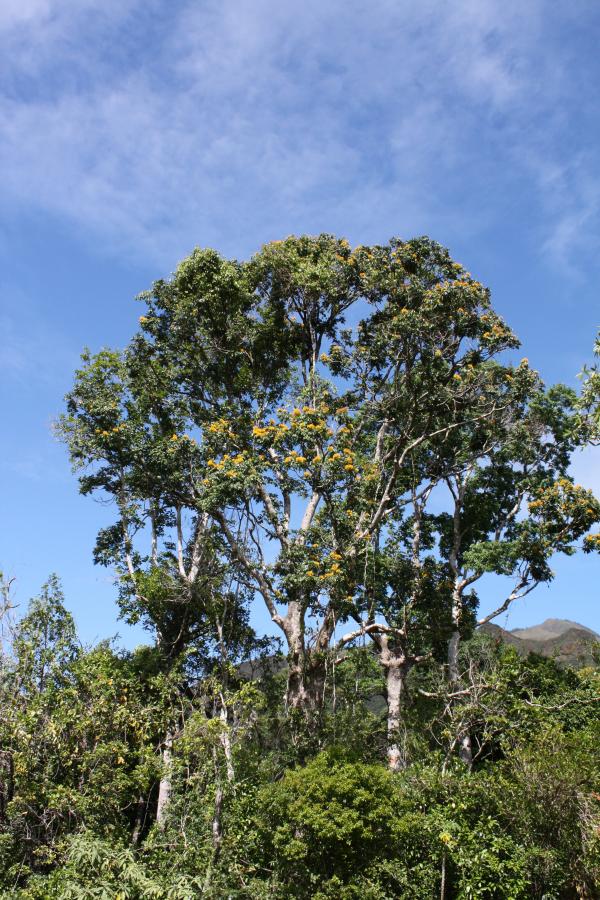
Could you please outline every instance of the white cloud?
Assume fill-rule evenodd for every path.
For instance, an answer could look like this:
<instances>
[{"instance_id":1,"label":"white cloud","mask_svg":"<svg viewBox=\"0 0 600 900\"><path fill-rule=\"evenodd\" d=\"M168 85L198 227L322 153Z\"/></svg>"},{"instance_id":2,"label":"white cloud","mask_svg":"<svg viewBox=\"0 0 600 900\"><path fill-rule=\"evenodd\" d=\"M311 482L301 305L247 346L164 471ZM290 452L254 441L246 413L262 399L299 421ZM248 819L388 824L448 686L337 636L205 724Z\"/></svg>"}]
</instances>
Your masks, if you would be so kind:
<instances>
[{"instance_id":1,"label":"white cloud","mask_svg":"<svg viewBox=\"0 0 600 900\"><path fill-rule=\"evenodd\" d=\"M0 14L0 48L11 63L10 90L0 97L1 165L8 202L56 213L125 252L136 251L171 262L193 242L215 243L227 250L254 248L261 238L296 229L372 230L415 232L452 217L454 227L475 229L491 212L472 201L450 206L449 196L464 179L477 179L477 166L496 156L498 191L509 176L501 164L511 157L530 178L537 137L526 124L545 113L562 90L562 70L543 52L546 4L465 0L449 4L433 0L418 5L381 0L367 7L355 0L286 5L269 0L176 4L168 9L157 2L142 8L138 0L99 4L89 0L27 0L22 4L9 3ZM546 238L547 247L562 245L566 256L585 205L565 201L553 210L554 230ZM538 189L543 196L554 189L538 178ZM162 27L151 30L153 14Z\"/></svg>"}]
</instances>

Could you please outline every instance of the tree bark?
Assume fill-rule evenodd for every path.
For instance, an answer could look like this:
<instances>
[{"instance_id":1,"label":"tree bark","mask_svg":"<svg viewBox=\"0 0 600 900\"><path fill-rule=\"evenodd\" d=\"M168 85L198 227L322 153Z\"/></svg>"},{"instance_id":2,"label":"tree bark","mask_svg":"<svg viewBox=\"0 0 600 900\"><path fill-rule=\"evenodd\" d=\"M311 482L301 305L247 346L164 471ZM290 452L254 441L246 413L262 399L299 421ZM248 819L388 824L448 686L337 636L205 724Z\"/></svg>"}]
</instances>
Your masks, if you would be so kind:
<instances>
[{"instance_id":1,"label":"tree bark","mask_svg":"<svg viewBox=\"0 0 600 900\"><path fill-rule=\"evenodd\" d=\"M448 644L448 681L451 692L459 689L460 685L460 674L458 662L458 657L460 642L460 634L457 627L452 634ZM459 759L470 769L473 763L472 746L470 733L457 736ZM455 624L458 624L455 615L455 610L453 610L453 616L455 619Z\"/></svg>"},{"instance_id":2,"label":"tree bark","mask_svg":"<svg viewBox=\"0 0 600 900\"><path fill-rule=\"evenodd\" d=\"M291 709L298 709L309 715L319 714L323 707L325 691L327 654L335 625L335 621L332 612L327 613L312 647L307 650L305 636L304 609L299 601L293 600L288 603L288 611L282 624L288 647L288 676L286 692L286 708Z\"/></svg>"},{"instance_id":3,"label":"tree bark","mask_svg":"<svg viewBox=\"0 0 600 900\"><path fill-rule=\"evenodd\" d=\"M162 756L162 773L159 785L159 789L156 814L156 821L159 828L164 830L171 793L172 787L172 763L173 733L168 731L163 745Z\"/></svg>"},{"instance_id":4,"label":"tree bark","mask_svg":"<svg viewBox=\"0 0 600 900\"><path fill-rule=\"evenodd\" d=\"M147 809L147 801L144 795L139 795L136 807L136 816L133 830L131 843L135 849L139 846L145 822Z\"/></svg>"},{"instance_id":5,"label":"tree bark","mask_svg":"<svg viewBox=\"0 0 600 900\"><path fill-rule=\"evenodd\" d=\"M11 752L3 749L0 753L0 821L4 821L6 817L6 809L13 797L14 785L14 776L13 757Z\"/></svg>"},{"instance_id":6,"label":"tree bark","mask_svg":"<svg viewBox=\"0 0 600 900\"><path fill-rule=\"evenodd\" d=\"M286 692L286 708L291 709L302 709L306 707L307 703L306 676L306 659L304 625L301 609L297 601L290 601L284 623L284 631L288 645L288 674Z\"/></svg>"},{"instance_id":7,"label":"tree bark","mask_svg":"<svg viewBox=\"0 0 600 900\"><path fill-rule=\"evenodd\" d=\"M387 711L387 735L388 743L387 756L389 770L398 771L406 767L407 763L406 756L400 746L400 736L402 724L402 707L405 690L405 682L407 671L406 660L402 657L390 655L384 663L386 674Z\"/></svg>"}]
</instances>

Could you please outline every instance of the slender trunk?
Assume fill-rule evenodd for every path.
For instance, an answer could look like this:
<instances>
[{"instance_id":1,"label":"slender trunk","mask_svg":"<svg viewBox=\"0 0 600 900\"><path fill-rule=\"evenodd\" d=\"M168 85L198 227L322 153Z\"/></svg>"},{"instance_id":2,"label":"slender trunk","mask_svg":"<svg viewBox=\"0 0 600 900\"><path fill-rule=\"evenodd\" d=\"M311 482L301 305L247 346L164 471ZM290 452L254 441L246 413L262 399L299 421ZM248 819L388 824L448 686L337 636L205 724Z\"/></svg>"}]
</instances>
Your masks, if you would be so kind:
<instances>
[{"instance_id":1,"label":"slender trunk","mask_svg":"<svg viewBox=\"0 0 600 900\"><path fill-rule=\"evenodd\" d=\"M6 817L6 809L13 797L14 785L14 778L13 757L11 751L0 751L0 821L4 821Z\"/></svg>"},{"instance_id":2,"label":"slender trunk","mask_svg":"<svg viewBox=\"0 0 600 900\"><path fill-rule=\"evenodd\" d=\"M217 862L221 847L222 837L221 821L223 800L223 789L221 783L218 781L216 788L213 815L212 828L214 853L213 860L213 864Z\"/></svg>"},{"instance_id":3,"label":"slender trunk","mask_svg":"<svg viewBox=\"0 0 600 900\"><path fill-rule=\"evenodd\" d=\"M220 735L220 741L223 748L225 759L227 780L230 785L234 782L234 772L232 755L231 740L227 718L227 709L225 705L224 699L221 695L221 707L219 715L222 725L222 729Z\"/></svg>"},{"instance_id":4,"label":"slender trunk","mask_svg":"<svg viewBox=\"0 0 600 900\"><path fill-rule=\"evenodd\" d=\"M455 688L458 686L460 678L458 663L458 656L460 641L460 635L458 630L454 630L448 644L448 655L447 659L448 671L448 681L451 687Z\"/></svg>"},{"instance_id":5,"label":"slender trunk","mask_svg":"<svg viewBox=\"0 0 600 900\"><path fill-rule=\"evenodd\" d=\"M458 661L458 657L460 642L460 634L457 627L452 634L448 644L448 681L450 690L455 691L459 689L460 685L460 674ZM470 769L473 763L472 746L470 733L457 736L459 759ZM458 620L455 614L456 605L453 610L453 617L455 621L455 625L458 625Z\"/></svg>"},{"instance_id":6,"label":"slender trunk","mask_svg":"<svg viewBox=\"0 0 600 900\"><path fill-rule=\"evenodd\" d=\"M406 767L407 763L406 756L400 745L402 722L402 706L405 689L405 682L407 671L405 658L390 655L385 665L386 673L387 710L388 768L393 771L398 771Z\"/></svg>"},{"instance_id":7,"label":"slender trunk","mask_svg":"<svg viewBox=\"0 0 600 900\"><path fill-rule=\"evenodd\" d=\"M140 842L146 818L147 806L147 802L145 796L140 793L136 806L136 816L133 830L131 843L134 848L138 847Z\"/></svg>"},{"instance_id":8,"label":"slender trunk","mask_svg":"<svg viewBox=\"0 0 600 900\"><path fill-rule=\"evenodd\" d=\"M162 756L162 773L159 785L159 789L156 816L156 821L159 828L163 830L165 825L172 787L173 733L168 731L163 745Z\"/></svg>"},{"instance_id":9,"label":"slender trunk","mask_svg":"<svg viewBox=\"0 0 600 900\"><path fill-rule=\"evenodd\" d=\"M222 819L223 797L223 789L219 769L218 759L216 749L213 747L213 763L216 783L215 786L215 796L213 810L213 816L211 825L213 849L212 855L206 870L202 891L202 895L207 894L211 886L213 870L218 862L221 850L222 840Z\"/></svg>"},{"instance_id":10,"label":"slender trunk","mask_svg":"<svg viewBox=\"0 0 600 900\"><path fill-rule=\"evenodd\" d=\"M440 892L440 900L446 900L446 872L447 856L446 851L444 848L442 855L441 873Z\"/></svg>"}]
</instances>

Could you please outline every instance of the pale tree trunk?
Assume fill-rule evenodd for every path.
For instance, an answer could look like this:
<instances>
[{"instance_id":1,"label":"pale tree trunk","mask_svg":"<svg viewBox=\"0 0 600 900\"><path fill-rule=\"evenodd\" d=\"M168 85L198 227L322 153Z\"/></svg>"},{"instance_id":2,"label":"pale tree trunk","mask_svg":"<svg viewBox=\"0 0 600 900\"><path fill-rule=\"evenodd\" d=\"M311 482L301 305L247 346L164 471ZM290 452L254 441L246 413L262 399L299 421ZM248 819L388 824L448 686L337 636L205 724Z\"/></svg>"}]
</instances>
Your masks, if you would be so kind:
<instances>
[{"instance_id":1,"label":"pale tree trunk","mask_svg":"<svg viewBox=\"0 0 600 900\"><path fill-rule=\"evenodd\" d=\"M221 850L222 842L222 826L223 790L216 748L213 747L213 762L215 777L215 795L213 809L213 815L211 824L213 851L206 870L202 891L202 895L207 894L210 889L212 878L214 868L218 862Z\"/></svg>"},{"instance_id":2,"label":"pale tree trunk","mask_svg":"<svg viewBox=\"0 0 600 900\"><path fill-rule=\"evenodd\" d=\"M402 706L404 698L406 673L406 663L403 657L397 657L391 656L385 665L386 671L387 717L387 735L388 743L387 756L389 770L398 771L406 767L407 762L405 753L400 746L402 723Z\"/></svg>"},{"instance_id":3,"label":"pale tree trunk","mask_svg":"<svg viewBox=\"0 0 600 900\"><path fill-rule=\"evenodd\" d=\"M453 608L453 618L455 627L448 644L448 655L447 659L448 669L448 682L451 692L457 691L460 687L460 675L458 659L460 640L460 634L458 629L459 609L455 601ZM470 733L466 732L465 734L457 735L458 751L459 759L470 769L473 763L472 745Z\"/></svg>"},{"instance_id":4,"label":"pale tree trunk","mask_svg":"<svg viewBox=\"0 0 600 900\"><path fill-rule=\"evenodd\" d=\"M463 537L461 521L463 504L466 488L466 480L457 478L455 491L449 486L454 498L453 529L453 546L449 558L449 562L454 578L452 609L453 632L449 640L447 661L448 669L448 682L451 693L456 692L460 687L460 676L458 660L460 640L460 627L463 610L463 591L468 581L461 578L459 559ZM456 735L459 749L459 757L470 770L472 766L472 750L470 733Z\"/></svg>"},{"instance_id":5,"label":"pale tree trunk","mask_svg":"<svg viewBox=\"0 0 600 900\"><path fill-rule=\"evenodd\" d=\"M172 785L173 749L173 733L168 731L163 745L162 756L162 773L159 785L159 789L156 814L156 821L159 828L163 830L165 826L166 818L171 795Z\"/></svg>"},{"instance_id":6,"label":"pale tree trunk","mask_svg":"<svg viewBox=\"0 0 600 900\"><path fill-rule=\"evenodd\" d=\"M288 645L288 673L286 691L286 708L291 709L303 709L307 706L305 640L303 624L300 610L296 602L291 602L285 620L285 627L284 631Z\"/></svg>"},{"instance_id":7,"label":"pale tree trunk","mask_svg":"<svg viewBox=\"0 0 600 900\"><path fill-rule=\"evenodd\" d=\"M304 610L300 603L294 600L289 602L288 611L283 622L283 629L288 645L288 676L286 694L286 708L291 709L298 709L310 716L318 715L322 710L325 692L327 655L335 626L335 620L332 610L327 611L322 624L310 649L305 646Z\"/></svg>"},{"instance_id":8,"label":"pale tree trunk","mask_svg":"<svg viewBox=\"0 0 600 900\"><path fill-rule=\"evenodd\" d=\"M405 686L409 665L405 651L399 646L392 643L390 638L387 634L380 635L373 633L373 640L379 652L379 662L385 672L386 682L387 724L387 754L388 766L391 771L398 771L406 767L407 761L405 752L401 749L400 740L403 730L403 706L405 695Z\"/></svg>"},{"instance_id":9,"label":"pale tree trunk","mask_svg":"<svg viewBox=\"0 0 600 900\"><path fill-rule=\"evenodd\" d=\"M223 696L221 694L221 707L219 715L222 726L220 737L220 741L223 748L225 759L227 780L230 785L234 782L234 773L230 732L227 719L227 710Z\"/></svg>"}]
</instances>

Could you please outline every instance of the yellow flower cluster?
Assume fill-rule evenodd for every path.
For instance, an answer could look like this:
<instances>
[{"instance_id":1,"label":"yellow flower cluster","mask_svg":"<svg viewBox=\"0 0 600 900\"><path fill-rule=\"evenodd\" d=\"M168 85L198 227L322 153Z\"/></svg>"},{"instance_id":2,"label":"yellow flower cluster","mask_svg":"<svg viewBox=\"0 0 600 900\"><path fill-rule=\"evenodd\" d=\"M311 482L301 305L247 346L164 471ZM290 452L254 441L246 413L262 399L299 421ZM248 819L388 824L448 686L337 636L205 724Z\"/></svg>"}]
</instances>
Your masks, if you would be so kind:
<instances>
[{"instance_id":1,"label":"yellow flower cluster","mask_svg":"<svg viewBox=\"0 0 600 900\"><path fill-rule=\"evenodd\" d=\"M112 433L117 433L122 429L126 428L127 424L126 422L121 422L111 429L105 430L98 428L95 429L95 433L103 436L104 437L108 436Z\"/></svg>"},{"instance_id":2,"label":"yellow flower cluster","mask_svg":"<svg viewBox=\"0 0 600 900\"><path fill-rule=\"evenodd\" d=\"M306 458L293 449L284 459L283 462L290 464L296 464L301 465L306 463Z\"/></svg>"},{"instance_id":3,"label":"yellow flower cluster","mask_svg":"<svg viewBox=\"0 0 600 900\"><path fill-rule=\"evenodd\" d=\"M503 327L500 323L496 322L492 327L492 328L482 333L483 338L487 339L494 338L498 338L506 335L507 331L506 327ZM488 317L482 317L483 320Z\"/></svg>"},{"instance_id":4,"label":"yellow flower cluster","mask_svg":"<svg viewBox=\"0 0 600 900\"><path fill-rule=\"evenodd\" d=\"M229 421L223 418L221 418L211 423L208 427L208 432L212 434L220 435L235 436Z\"/></svg>"}]
</instances>

